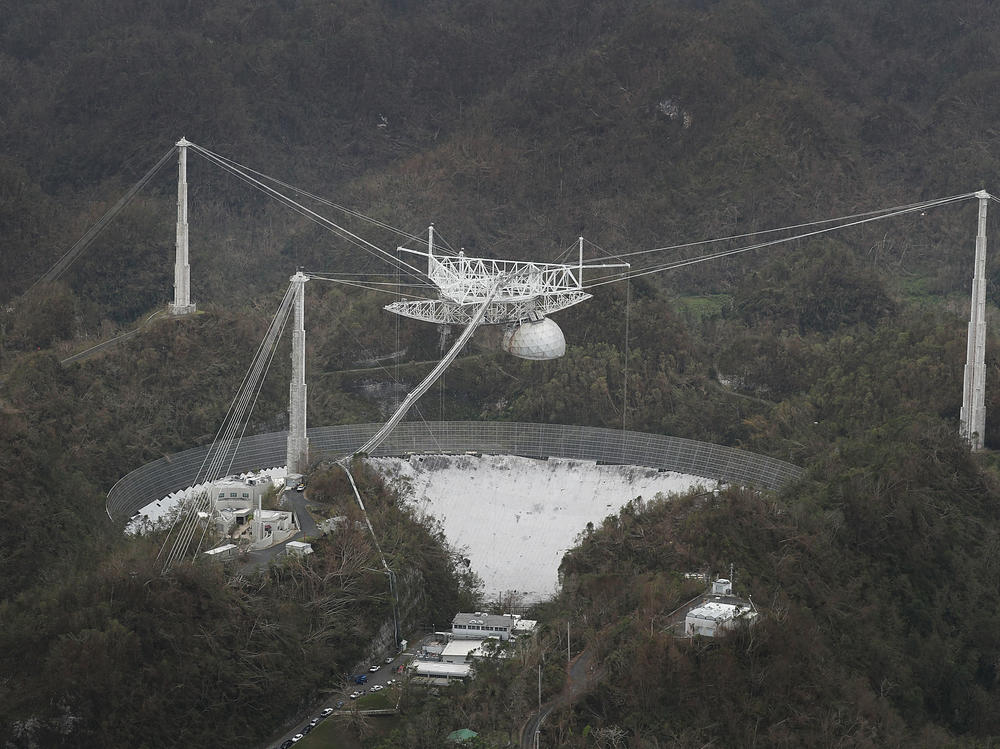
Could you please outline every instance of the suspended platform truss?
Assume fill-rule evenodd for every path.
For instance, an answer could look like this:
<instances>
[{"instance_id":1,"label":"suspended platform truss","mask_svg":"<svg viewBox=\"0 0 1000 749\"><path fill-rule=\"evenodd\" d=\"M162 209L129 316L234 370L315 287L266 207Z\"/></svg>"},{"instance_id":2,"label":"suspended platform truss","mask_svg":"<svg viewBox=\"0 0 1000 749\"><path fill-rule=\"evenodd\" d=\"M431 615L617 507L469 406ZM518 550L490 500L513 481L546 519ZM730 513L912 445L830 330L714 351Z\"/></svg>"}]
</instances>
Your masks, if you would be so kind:
<instances>
[{"instance_id":1,"label":"suspended platform truss","mask_svg":"<svg viewBox=\"0 0 1000 749\"><path fill-rule=\"evenodd\" d=\"M427 262L427 275L438 291L440 298L395 302L384 307L389 311L402 316L433 323L467 325L488 297L493 294L482 320L484 325L509 325L557 312L591 298L591 294L583 290L583 272L585 268L624 267L628 264L598 265L570 264L547 263L467 257L462 251L456 256L433 253L432 233L428 253L401 247L398 251L424 257Z\"/></svg>"}]
</instances>

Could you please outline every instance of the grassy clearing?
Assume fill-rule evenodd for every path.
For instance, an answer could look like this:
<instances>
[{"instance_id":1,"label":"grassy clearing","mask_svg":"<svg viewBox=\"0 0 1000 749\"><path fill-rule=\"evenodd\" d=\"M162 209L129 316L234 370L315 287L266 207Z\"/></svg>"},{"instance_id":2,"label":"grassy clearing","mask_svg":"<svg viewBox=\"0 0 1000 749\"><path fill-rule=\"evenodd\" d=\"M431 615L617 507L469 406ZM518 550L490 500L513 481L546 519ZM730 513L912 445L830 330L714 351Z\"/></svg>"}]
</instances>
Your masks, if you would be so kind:
<instances>
[{"instance_id":1,"label":"grassy clearing","mask_svg":"<svg viewBox=\"0 0 1000 749\"><path fill-rule=\"evenodd\" d=\"M691 320L696 321L721 316L722 312L732 301L732 296L727 294L710 294L706 295L679 297L674 300L679 311Z\"/></svg>"}]
</instances>

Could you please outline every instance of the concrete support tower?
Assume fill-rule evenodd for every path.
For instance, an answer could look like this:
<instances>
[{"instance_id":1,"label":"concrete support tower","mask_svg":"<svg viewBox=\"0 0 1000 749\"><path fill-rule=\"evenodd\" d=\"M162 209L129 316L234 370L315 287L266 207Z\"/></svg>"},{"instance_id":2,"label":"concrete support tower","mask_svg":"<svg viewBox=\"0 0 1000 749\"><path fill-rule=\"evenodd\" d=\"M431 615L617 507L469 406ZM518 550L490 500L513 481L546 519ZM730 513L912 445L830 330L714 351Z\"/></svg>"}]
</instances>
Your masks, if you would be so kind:
<instances>
[{"instance_id":1,"label":"concrete support tower","mask_svg":"<svg viewBox=\"0 0 1000 749\"><path fill-rule=\"evenodd\" d=\"M305 379L304 286L308 277L300 271L289 279L295 287L293 304L294 308L294 325L292 333L292 373L290 387L289 412L289 431L287 441L287 470L289 474L300 474L306 472L307 466L309 445L306 433L306 416L307 388Z\"/></svg>"},{"instance_id":2,"label":"concrete support tower","mask_svg":"<svg viewBox=\"0 0 1000 749\"><path fill-rule=\"evenodd\" d=\"M985 348L986 326L986 285L985 266L987 203L991 196L986 191L980 191L975 195L979 200L978 225L970 318L968 330L967 360L964 372L963 401L960 418L960 435L969 441L972 450L977 451L983 448L985 429Z\"/></svg>"},{"instance_id":3,"label":"concrete support tower","mask_svg":"<svg viewBox=\"0 0 1000 749\"><path fill-rule=\"evenodd\" d=\"M178 162L178 185L175 264L174 279L174 300L170 305L170 312L174 315L181 315L193 313L197 307L190 300L190 268L188 256L188 216L186 171L187 159L187 147L191 144L183 137L176 145L179 153Z\"/></svg>"}]
</instances>

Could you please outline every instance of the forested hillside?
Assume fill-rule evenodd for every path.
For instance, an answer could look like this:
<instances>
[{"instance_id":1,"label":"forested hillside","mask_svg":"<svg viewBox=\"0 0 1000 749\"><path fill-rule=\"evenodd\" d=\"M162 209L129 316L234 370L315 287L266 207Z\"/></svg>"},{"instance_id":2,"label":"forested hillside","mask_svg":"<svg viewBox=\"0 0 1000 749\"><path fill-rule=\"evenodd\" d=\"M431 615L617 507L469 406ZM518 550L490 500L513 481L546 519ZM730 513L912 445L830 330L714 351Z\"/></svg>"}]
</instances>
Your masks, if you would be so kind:
<instances>
[{"instance_id":1,"label":"forested hillside","mask_svg":"<svg viewBox=\"0 0 1000 749\"><path fill-rule=\"evenodd\" d=\"M995 122L1000 106L1000 8L984 0L895 2L475 0L234 3L0 1L0 507L0 741L12 747L105 746L249 745L268 733L260 709L291 712L346 665L387 603L361 566L346 588L364 602L354 625L315 618L321 585L344 555L370 567L366 539L350 537L323 546L310 564L237 579L199 567L160 579L151 562L157 544L125 540L104 514L104 495L117 478L142 463L212 439L295 267L347 273L387 273L390 268L190 155L192 295L202 315L150 322L138 335L78 364L59 360L144 319L171 298L175 205L173 165L164 168L56 283L29 287L181 137L418 236L433 221L443 243L487 256L553 260L583 235L594 258L766 230L984 189L1000 192ZM1000 445L997 337L988 339L987 452L972 457L956 437L975 226L974 202L967 202L600 288L595 299L557 316L570 348L560 361L528 362L501 355L483 331L418 407L422 417L551 421L647 430L740 446L796 462L808 470L802 484L775 498L739 491L669 504L639 503L597 526L564 561L567 591L543 613L554 621L531 658L558 651L561 616L581 627L607 678L583 704L559 714L549 739L595 747L617 735L630 746L815 745L829 736L847 745L974 743L998 732L996 584L996 446ZM310 425L379 420L398 391L419 380L440 350L437 330L391 318L380 307L396 297L310 281L307 310ZM766 613L759 632L699 650L676 648L654 621L688 591L675 575L691 566L731 564ZM446 715L513 732L529 705L532 673L503 676L497 665L495 688L481 679L455 707L417 705L396 746L439 746ZM467 593L433 527L419 526L387 495L381 523L427 541L428 558L403 548L434 581L426 606L447 608ZM281 351L257 405L251 430L284 429L288 356ZM399 237L342 215L333 217L391 251ZM398 367L364 363L402 350ZM558 691L560 670L547 668L546 694ZM642 684L618 678L644 663ZM244 698L255 718L230 712ZM989 294L1000 291L992 259Z\"/></svg>"}]
</instances>

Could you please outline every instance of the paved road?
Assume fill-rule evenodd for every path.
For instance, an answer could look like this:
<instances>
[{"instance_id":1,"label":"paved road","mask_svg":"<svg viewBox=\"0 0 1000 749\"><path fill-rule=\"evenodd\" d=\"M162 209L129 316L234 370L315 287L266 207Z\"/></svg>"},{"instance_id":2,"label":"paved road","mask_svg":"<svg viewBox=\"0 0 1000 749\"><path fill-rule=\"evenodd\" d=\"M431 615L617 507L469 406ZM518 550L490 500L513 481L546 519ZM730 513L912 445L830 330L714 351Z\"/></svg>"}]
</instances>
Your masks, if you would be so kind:
<instances>
[{"instance_id":1,"label":"paved road","mask_svg":"<svg viewBox=\"0 0 1000 749\"><path fill-rule=\"evenodd\" d=\"M556 708L573 702L588 690L592 682L597 678L597 674L592 668L592 651L588 648L581 652L570 664L567 670L567 678L563 690L557 695L542 705L541 710L537 711L528 718L521 730L520 746L524 749L533 749L536 734L547 716Z\"/></svg>"},{"instance_id":2,"label":"paved road","mask_svg":"<svg viewBox=\"0 0 1000 749\"><path fill-rule=\"evenodd\" d=\"M370 692L371 688L376 685L385 686L390 679L398 680L402 678L401 674L396 673L398 667L407 663L415 656L416 648L412 647L405 652L394 657L390 663L380 662L379 670L375 672L366 671L369 680L363 685L358 685L353 682L348 682L342 691L332 693L316 704L307 712L303 714L286 726L282 735L263 744L262 747L277 747L297 734L302 732L302 728L314 717L319 718L322 710L326 707L334 708L336 714L336 707L338 703L343 702L342 710L349 710L353 702L349 697L351 692L363 690Z\"/></svg>"}]
</instances>

